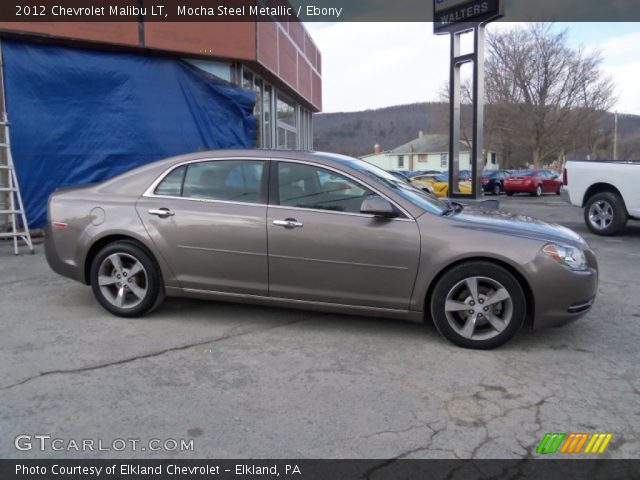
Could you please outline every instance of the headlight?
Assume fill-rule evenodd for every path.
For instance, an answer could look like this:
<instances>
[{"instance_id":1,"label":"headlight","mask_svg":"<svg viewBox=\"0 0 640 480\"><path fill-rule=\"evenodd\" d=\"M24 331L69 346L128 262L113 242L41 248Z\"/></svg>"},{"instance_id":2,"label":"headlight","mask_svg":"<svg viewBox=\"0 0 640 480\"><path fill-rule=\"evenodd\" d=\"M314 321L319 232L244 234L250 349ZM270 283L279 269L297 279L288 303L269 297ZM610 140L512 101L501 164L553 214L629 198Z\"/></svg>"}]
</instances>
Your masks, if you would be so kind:
<instances>
[{"instance_id":1,"label":"headlight","mask_svg":"<svg viewBox=\"0 0 640 480\"><path fill-rule=\"evenodd\" d=\"M585 254L581 249L571 246L563 244L549 243L542 248L542 252L550 258L554 260L573 271L582 271L587 270L587 263Z\"/></svg>"}]
</instances>

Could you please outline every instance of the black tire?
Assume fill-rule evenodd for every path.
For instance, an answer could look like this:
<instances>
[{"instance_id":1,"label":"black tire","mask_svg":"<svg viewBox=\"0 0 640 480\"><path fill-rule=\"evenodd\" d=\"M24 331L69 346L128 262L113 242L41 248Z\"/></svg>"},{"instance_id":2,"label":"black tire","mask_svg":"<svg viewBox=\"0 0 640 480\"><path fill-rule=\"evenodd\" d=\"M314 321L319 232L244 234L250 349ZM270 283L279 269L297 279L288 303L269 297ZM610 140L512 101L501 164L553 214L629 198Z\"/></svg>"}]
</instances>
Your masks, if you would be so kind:
<instances>
[{"instance_id":1,"label":"black tire","mask_svg":"<svg viewBox=\"0 0 640 480\"><path fill-rule=\"evenodd\" d=\"M499 196L501 192L501 187L499 183L496 183L493 188L492 192L494 195Z\"/></svg>"},{"instance_id":2,"label":"black tire","mask_svg":"<svg viewBox=\"0 0 640 480\"><path fill-rule=\"evenodd\" d=\"M483 261L473 261L455 267L445 273L438 281L433 291L430 301L430 309L432 318L438 331L451 342L461 347L473 349L492 349L500 346L514 337L524 324L526 316L526 297L518 280L508 271L502 267L492 263ZM448 296L453 305L469 303L469 309L480 309L473 315L477 315L470 337L463 335L471 310L457 311L446 311ZM491 296L503 288L508 294L508 299L493 304L489 306L480 304L491 301ZM466 281L476 277L478 302L471 301L473 297ZM493 323L498 323L502 330L493 327ZM491 323L484 315L493 317ZM456 296L460 291L462 296Z\"/></svg>"},{"instance_id":3,"label":"black tire","mask_svg":"<svg viewBox=\"0 0 640 480\"><path fill-rule=\"evenodd\" d=\"M559 186L556 192L556 195L561 195L561 192L562 188L563 187Z\"/></svg>"},{"instance_id":4,"label":"black tire","mask_svg":"<svg viewBox=\"0 0 640 480\"><path fill-rule=\"evenodd\" d=\"M541 197L543 193L543 190L541 185L537 185L534 193L530 194L533 196L537 197Z\"/></svg>"},{"instance_id":5,"label":"black tire","mask_svg":"<svg viewBox=\"0 0 640 480\"><path fill-rule=\"evenodd\" d=\"M90 272L90 279L93 292L99 303L108 311L117 316L129 318L141 317L159 307L165 297L161 276L158 268L147 252L133 242L125 241L119 241L106 245L93 259ZM120 269L115 266L109 258L119 257ZM108 284L100 285L99 277L107 278ZM121 306L116 305L122 296ZM120 289L124 294L120 296ZM139 270L138 264L143 267ZM131 276L126 272L132 272Z\"/></svg>"},{"instance_id":6,"label":"black tire","mask_svg":"<svg viewBox=\"0 0 640 480\"><path fill-rule=\"evenodd\" d=\"M510 197L512 197L514 194L514 192L510 191L505 193L507 194L506 195Z\"/></svg>"},{"instance_id":7,"label":"black tire","mask_svg":"<svg viewBox=\"0 0 640 480\"><path fill-rule=\"evenodd\" d=\"M590 197L586 204L584 211L584 217L585 223L591 232L597 235L606 236L614 236L621 232L625 227L628 221L628 213L623 199L617 193L611 192L601 192ZM606 214L607 221L598 222L592 215L597 215L595 204ZM608 220L610 214L611 219Z\"/></svg>"}]
</instances>

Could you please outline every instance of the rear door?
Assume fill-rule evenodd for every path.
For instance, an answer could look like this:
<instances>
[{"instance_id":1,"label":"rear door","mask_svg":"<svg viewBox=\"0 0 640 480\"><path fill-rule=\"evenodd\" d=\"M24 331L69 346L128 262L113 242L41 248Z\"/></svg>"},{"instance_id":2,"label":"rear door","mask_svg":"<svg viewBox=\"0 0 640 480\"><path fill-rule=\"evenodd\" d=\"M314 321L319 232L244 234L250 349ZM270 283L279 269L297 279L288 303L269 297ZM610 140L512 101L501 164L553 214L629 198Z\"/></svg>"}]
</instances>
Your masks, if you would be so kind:
<instances>
[{"instance_id":1,"label":"rear door","mask_svg":"<svg viewBox=\"0 0 640 480\"><path fill-rule=\"evenodd\" d=\"M417 223L411 218L382 219L360 213L360 206L363 200L374 193L369 188L355 180L328 168L302 163L273 161L270 202L267 221L269 252L270 296L275 297L338 304L408 310L419 262L420 241Z\"/></svg>"},{"instance_id":2,"label":"rear door","mask_svg":"<svg viewBox=\"0 0 640 480\"><path fill-rule=\"evenodd\" d=\"M155 244L174 272L182 288L210 291L264 295L268 294L268 275L266 225L268 161L244 159L221 159L216 160L193 162L176 168L160 181L156 187L139 199L136 206L138 213Z\"/></svg>"}]
</instances>

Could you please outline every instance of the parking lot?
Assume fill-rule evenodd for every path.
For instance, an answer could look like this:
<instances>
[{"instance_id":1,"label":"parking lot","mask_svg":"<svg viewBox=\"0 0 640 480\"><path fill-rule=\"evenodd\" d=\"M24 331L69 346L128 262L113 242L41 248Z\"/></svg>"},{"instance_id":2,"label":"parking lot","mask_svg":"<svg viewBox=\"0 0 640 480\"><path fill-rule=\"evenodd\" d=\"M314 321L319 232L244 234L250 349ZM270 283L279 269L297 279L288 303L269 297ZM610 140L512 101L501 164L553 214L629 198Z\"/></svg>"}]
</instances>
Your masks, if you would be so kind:
<instances>
[{"instance_id":1,"label":"parking lot","mask_svg":"<svg viewBox=\"0 0 640 480\"><path fill-rule=\"evenodd\" d=\"M584 319L560 329L522 333L497 351L473 351L457 348L440 337L434 327L387 320L187 300L168 300L160 310L143 319L129 320L108 315L94 299L90 288L59 277L48 269L41 244L34 255L13 256L9 244L0 245L1 322L0 353L0 456L4 458L39 457L74 458L246 458L520 458L533 455L545 432L613 432L613 439L604 456L611 458L636 458L640 456L640 287L640 223L630 226L622 237L606 238L590 235L582 220L582 212L553 195L538 199L521 196L500 199L502 208L566 225L584 236L597 254L601 270L599 294L593 309ZM89 438L110 445L116 439L193 439L193 451L63 451L15 450L15 436L46 434L69 441Z\"/></svg>"}]
</instances>

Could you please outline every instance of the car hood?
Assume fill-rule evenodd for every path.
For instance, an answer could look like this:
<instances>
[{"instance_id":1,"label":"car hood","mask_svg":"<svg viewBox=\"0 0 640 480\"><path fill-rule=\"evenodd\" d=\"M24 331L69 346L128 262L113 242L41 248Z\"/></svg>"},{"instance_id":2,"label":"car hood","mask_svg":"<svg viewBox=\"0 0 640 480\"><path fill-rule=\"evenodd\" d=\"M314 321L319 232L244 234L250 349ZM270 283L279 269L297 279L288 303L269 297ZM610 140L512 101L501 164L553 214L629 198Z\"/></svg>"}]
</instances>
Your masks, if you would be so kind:
<instances>
[{"instance_id":1,"label":"car hood","mask_svg":"<svg viewBox=\"0 0 640 480\"><path fill-rule=\"evenodd\" d=\"M459 223L461 228L488 231L500 234L527 238L545 241L563 242L578 247L587 247L585 240L578 234L572 230L561 225L548 223L533 217L496 210L485 210L466 207L463 211L450 217L452 221Z\"/></svg>"}]
</instances>

